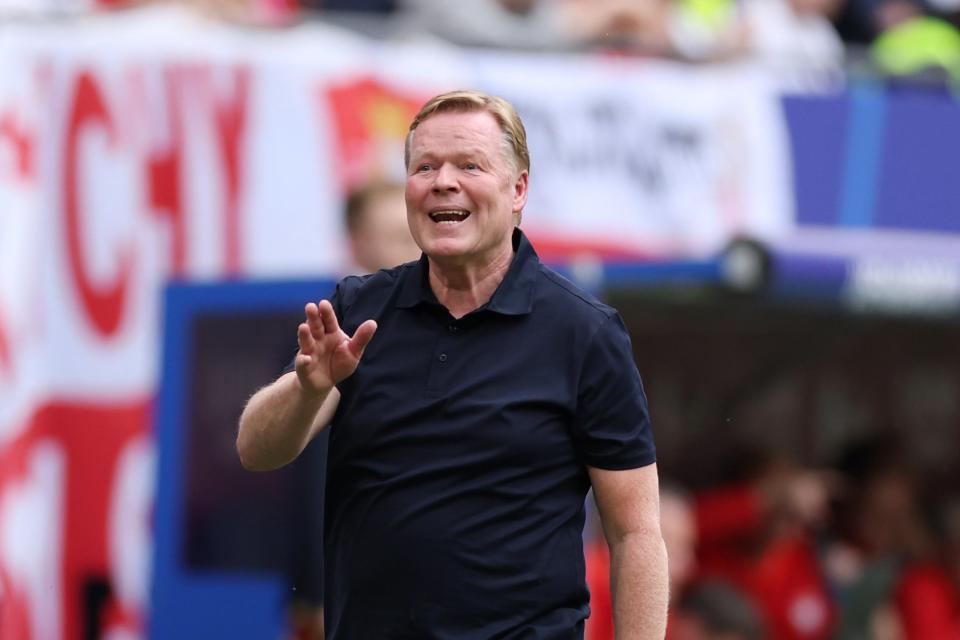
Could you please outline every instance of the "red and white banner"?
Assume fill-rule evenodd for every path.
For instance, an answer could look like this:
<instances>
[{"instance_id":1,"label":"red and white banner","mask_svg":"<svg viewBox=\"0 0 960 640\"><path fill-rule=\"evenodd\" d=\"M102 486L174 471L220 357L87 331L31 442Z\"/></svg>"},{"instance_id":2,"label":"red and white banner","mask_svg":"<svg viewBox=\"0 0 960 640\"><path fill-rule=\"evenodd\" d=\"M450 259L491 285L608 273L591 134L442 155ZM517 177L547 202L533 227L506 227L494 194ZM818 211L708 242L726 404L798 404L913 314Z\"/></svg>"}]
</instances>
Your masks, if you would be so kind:
<instances>
[{"instance_id":1,"label":"red and white banner","mask_svg":"<svg viewBox=\"0 0 960 640\"><path fill-rule=\"evenodd\" d=\"M702 255L715 251L735 232L776 238L792 226L788 157L780 106L772 87L746 69L699 70L640 61L485 53L425 44L383 44L316 24L275 32L230 29L172 9L155 8L56 25L0 26L0 638L7 640L78 640L92 610L102 618L93 622L119 637L139 637L146 605L154 453L149 422L158 378L161 289L171 279L314 277L336 273L348 262L341 215L345 191L372 175L402 178L402 139L411 116L427 98L443 90L470 86L502 95L517 104L528 127L532 155L531 196L524 223L541 251L555 258L585 253L624 257Z\"/></svg>"}]
</instances>

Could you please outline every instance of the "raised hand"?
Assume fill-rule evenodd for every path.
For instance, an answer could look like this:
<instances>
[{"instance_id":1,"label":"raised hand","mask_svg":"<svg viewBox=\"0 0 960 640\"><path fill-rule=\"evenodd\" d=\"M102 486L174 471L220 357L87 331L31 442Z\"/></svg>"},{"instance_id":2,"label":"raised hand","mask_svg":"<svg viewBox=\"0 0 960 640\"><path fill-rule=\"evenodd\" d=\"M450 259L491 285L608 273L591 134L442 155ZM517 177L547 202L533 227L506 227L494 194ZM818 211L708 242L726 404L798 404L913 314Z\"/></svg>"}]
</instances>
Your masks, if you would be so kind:
<instances>
[{"instance_id":1,"label":"raised hand","mask_svg":"<svg viewBox=\"0 0 960 640\"><path fill-rule=\"evenodd\" d=\"M329 301L323 299L319 304L309 303L305 306L306 321L298 326L298 337L299 351L295 360L296 373L303 391L325 395L336 384L353 374L358 365L364 350L372 338L377 328L376 321L368 320L359 326L352 338L342 331Z\"/></svg>"}]
</instances>

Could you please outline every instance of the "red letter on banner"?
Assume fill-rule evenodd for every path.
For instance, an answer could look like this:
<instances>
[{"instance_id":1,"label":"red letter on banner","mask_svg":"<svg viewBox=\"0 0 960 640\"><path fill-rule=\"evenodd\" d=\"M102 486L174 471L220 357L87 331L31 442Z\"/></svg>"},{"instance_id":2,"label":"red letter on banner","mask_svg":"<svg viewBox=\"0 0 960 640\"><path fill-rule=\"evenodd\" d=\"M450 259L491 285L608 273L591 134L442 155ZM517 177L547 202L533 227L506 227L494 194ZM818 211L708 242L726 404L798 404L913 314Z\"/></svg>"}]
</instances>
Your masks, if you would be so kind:
<instances>
[{"instance_id":1,"label":"red letter on banner","mask_svg":"<svg viewBox=\"0 0 960 640\"><path fill-rule=\"evenodd\" d=\"M237 69L235 90L231 102L225 104L217 100L215 106L215 116L218 139L225 176L225 265L227 274L232 276L239 275L241 267L240 211L239 212L242 171L240 149L246 127L247 108L250 80L250 70L246 67Z\"/></svg>"},{"instance_id":2,"label":"red letter on banner","mask_svg":"<svg viewBox=\"0 0 960 640\"><path fill-rule=\"evenodd\" d=\"M150 154L147 165L148 199L151 206L161 215L169 218L172 234L172 272L176 277L184 274L186 259L186 246L185 223L182 206L180 173L182 150L182 120L180 98L181 75L174 69L166 71L164 78L167 115L169 119L169 143L166 150Z\"/></svg>"},{"instance_id":3,"label":"red letter on banner","mask_svg":"<svg viewBox=\"0 0 960 640\"><path fill-rule=\"evenodd\" d=\"M109 138L113 143L114 133L110 118L93 77L87 72L81 72L77 77L67 131L65 157L65 216L69 261L72 275L79 291L83 307L98 332L105 336L115 333L119 326L124 302L129 286L131 274L132 255L129 247L125 247L119 256L118 275L114 281L106 286L98 288L90 280L86 271L83 244L81 237L81 215L79 199L77 146L80 132L86 127L99 126L105 129Z\"/></svg>"},{"instance_id":4,"label":"red letter on banner","mask_svg":"<svg viewBox=\"0 0 960 640\"><path fill-rule=\"evenodd\" d=\"M12 367L12 358L4 322L4 317L2 313L0 313L0 375L5 375L11 371Z\"/></svg>"},{"instance_id":5,"label":"red letter on banner","mask_svg":"<svg viewBox=\"0 0 960 640\"><path fill-rule=\"evenodd\" d=\"M34 165L34 148L33 141L27 131L18 127L13 112L0 113L0 143L7 142L13 150L13 157L15 161L14 168L15 174L18 179L25 182L33 177Z\"/></svg>"}]
</instances>

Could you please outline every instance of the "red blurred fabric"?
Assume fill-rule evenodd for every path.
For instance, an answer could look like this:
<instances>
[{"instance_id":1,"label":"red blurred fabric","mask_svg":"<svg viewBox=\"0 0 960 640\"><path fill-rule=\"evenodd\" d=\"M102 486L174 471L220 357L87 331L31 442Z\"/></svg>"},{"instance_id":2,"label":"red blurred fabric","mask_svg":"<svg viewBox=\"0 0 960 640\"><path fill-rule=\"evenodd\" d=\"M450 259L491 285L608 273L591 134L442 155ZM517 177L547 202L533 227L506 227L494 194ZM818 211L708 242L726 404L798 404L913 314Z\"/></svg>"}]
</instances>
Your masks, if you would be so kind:
<instances>
[{"instance_id":1,"label":"red blurred fabric","mask_svg":"<svg viewBox=\"0 0 960 640\"><path fill-rule=\"evenodd\" d=\"M906 640L960 640L960 594L947 575L942 569L934 565L926 564L906 568L895 590L895 603L901 619Z\"/></svg>"},{"instance_id":2,"label":"red blurred fabric","mask_svg":"<svg viewBox=\"0 0 960 640\"><path fill-rule=\"evenodd\" d=\"M825 640L831 636L834 612L813 546L802 536L790 536L775 541L767 546L753 568L749 584L743 587L752 594L763 610L771 637L783 640Z\"/></svg>"},{"instance_id":3,"label":"red blurred fabric","mask_svg":"<svg viewBox=\"0 0 960 640\"><path fill-rule=\"evenodd\" d=\"M602 539L588 540L584 548L586 567L586 575L587 585L590 592L590 602L591 614L585 624L585 640L614 640L614 632L612 614L612 601L610 589L610 575L609 552L606 542Z\"/></svg>"},{"instance_id":4,"label":"red blurred fabric","mask_svg":"<svg viewBox=\"0 0 960 640\"><path fill-rule=\"evenodd\" d=\"M735 486L709 490L696 497L695 506L699 538L698 559L700 576L728 580L752 600L763 613L769 637L778 640L824 640L830 637L834 617L833 606L826 589L815 550L808 538L800 532L781 535L769 541L760 542L766 524L761 499L750 486Z\"/></svg>"},{"instance_id":5,"label":"red blurred fabric","mask_svg":"<svg viewBox=\"0 0 960 640\"><path fill-rule=\"evenodd\" d=\"M733 486L712 489L699 493L695 499L695 509L699 543L703 547L711 548L753 535L763 524L763 509L756 492L747 486Z\"/></svg>"}]
</instances>

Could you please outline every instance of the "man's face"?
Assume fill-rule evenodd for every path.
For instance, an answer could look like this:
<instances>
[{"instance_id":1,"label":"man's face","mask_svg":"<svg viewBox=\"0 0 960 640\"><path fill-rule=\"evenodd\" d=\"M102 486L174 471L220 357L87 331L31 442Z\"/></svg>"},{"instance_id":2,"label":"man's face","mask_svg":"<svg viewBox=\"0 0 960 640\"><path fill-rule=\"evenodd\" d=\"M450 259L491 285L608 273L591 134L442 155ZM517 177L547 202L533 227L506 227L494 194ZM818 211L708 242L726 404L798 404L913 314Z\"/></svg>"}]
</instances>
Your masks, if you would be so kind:
<instances>
[{"instance_id":1,"label":"man's face","mask_svg":"<svg viewBox=\"0 0 960 640\"><path fill-rule=\"evenodd\" d=\"M485 111L447 112L435 114L420 123L413 136L406 185L407 216L411 233L419 246L435 262L457 266L484 266L504 253L512 251L511 238L516 216L525 204L527 195L527 172L516 174L506 155L501 130L495 118Z\"/></svg>"},{"instance_id":2,"label":"man's face","mask_svg":"<svg viewBox=\"0 0 960 640\"><path fill-rule=\"evenodd\" d=\"M366 272L374 272L380 269L393 267L419 258L420 252L411 235L407 223L403 188L399 185L394 189L390 189L374 194L365 205L359 228L351 233L351 243L354 260L358 266Z\"/></svg>"}]
</instances>

